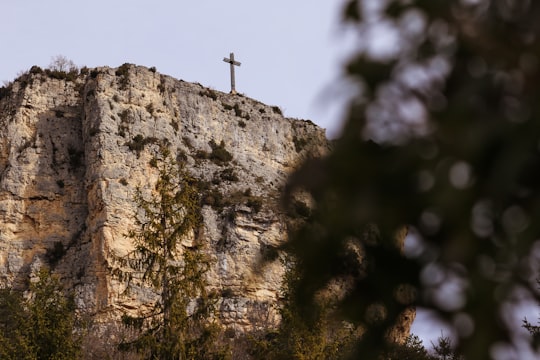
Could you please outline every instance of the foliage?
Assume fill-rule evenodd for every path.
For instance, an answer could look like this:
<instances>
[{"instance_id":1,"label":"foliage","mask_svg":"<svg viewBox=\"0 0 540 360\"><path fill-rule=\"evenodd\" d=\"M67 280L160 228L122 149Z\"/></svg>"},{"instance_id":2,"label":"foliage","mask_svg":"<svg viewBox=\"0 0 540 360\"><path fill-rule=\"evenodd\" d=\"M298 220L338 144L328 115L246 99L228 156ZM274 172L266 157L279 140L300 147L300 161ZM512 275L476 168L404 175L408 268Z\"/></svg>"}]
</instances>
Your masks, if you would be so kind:
<instances>
[{"instance_id":1,"label":"foliage","mask_svg":"<svg viewBox=\"0 0 540 360\"><path fill-rule=\"evenodd\" d=\"M130 270L120 270L116 273L129 284L139 275L141 280L159 294L159 299L154 305L152 311L135 317L125 316L123 321L127 326L140 330L140 334L136 339L122 343L123 349L134 349L150 359L220 358L226 350L218 350L213 345L218 329L213 321L215 296L206 291L206 274L210 265L210 261L204 251L204 246L198 236L202 220L200 200L196 185L196 181L182 165L172 160L168 150L162 148L162 158L158 164L159 176L152 197L148 200L138 188L135 200L142 212L143 217L135 217L136 229L129 232L129 237L134 240L135 250L124 258L119 259L121 266L129 266Z\"/></svg>"},{"instance_id":2,"label":"foliage","mask_svg":"<svg viewBox=\"0 0 540 360\"><path fill-rule=\"evenodd\" d=\"M272 106L272 111L277 114L283 116L283 113L282 109L278 106Z\"/></svg>"},{"instance_id":3,"label":"foliage","mask_svg":"<svg viewBox=\"0 0 540 360\"><path fill-rule=\"evenodd\" d=\"M304 138L299 138L295 135L293 138L293 142L295 147L296 152L301 152L307 144L309 142Z\"/></svg>"},{"instance_id":4,"label":"foliage","mask_svg":"<svg viewBox=\"0 0 540 360\"><path fill-rule=\"evenodd\" d=\"M467 359L489 359L492 345L500 342L510 344L510 330L502 314L518 286L538 299L530 279L529 259L533 245L540 235L540 223L534 221L540 210L540 154L538 150L540 135L540 74L538 64L540 29L537 25L540 8L539 2L493 0L403 1L370 2L371 6L361 0L349 0L344 9L344 21L362 35L363 46L345 68L352 82L358 85L358 94L350 104L341 137L326 159L308 161L290 180L288 194L297 188L306 189L315 201L316 231L307 224L292 238L289 246L304 265L295 298L301 311L308 313L315 294L333 279L350 275L354 283L338 308L350 321L367 327L355 350L365 358L376 358L389 345L385 335L409 304L395 294L404 285L416 294L416 304L434 311L458 333L458 347ZM358 243L363 256L362 269L340 266L352 240ZM407 256L399 250L395 234L406 226L418 246ZM382 27L392 34L391 46L372 46L370 35ZM383 305L384 317L374 324L369 322L368 308Z\"/></svg>"},{"instance_id":5,"label":"foliage","mask_svg":"<svg viewBox=\"0 0 540 360\"><path fill-rule=\"evenodd\" d=\"M287 267L281 295L285 303L280 307L281 321L277 330L269 333L255 341L254 354L258 359L296 359L300 360L319 359L336 359L341 358L347 353L355 338L355 330L350 324L346 324L332 317L330 309L332 305L327 299L318 299L308 317L294 302L296 287L302 265L290 258L283 262Z\"/></svg>"},{"instance_id":6,"label":"foliage","mask_svg":"<svg viewBox=\"0 0 540 360\"><path fill-rule=\"evenodd\" d=\"M45 72L49 77L57 79L64 79L70 81L75 81L79 73L79 69L73 61L62 55L57 55L51 59L51 62ZM38 67L32 67L31 73L41 73L41 69Z\"/></svg>"},{"instance_id":7,"label":"foliage","mask_svg":"<svg viewBox=\"0 0 540 360\"><path fill-rule=\"evenodd\" d=\"M233 158L232 154L225 149L225 144L223 140L221 141L219 145L213 140L212 139L209 143L210 147L211 147L212 151L209 155L209 159L219 165L222 165L231 161Z\"/></svg>"},{"instance_id":8,"label":"foliage","mask_svg":"<svg viewBox=\"0 0 540 360\"><path fill-rule=\"evenodd\" d=\"M49 359L68 360L81 358L80 346L81 342L80 336L75 333L77 322L75 311L75 305L72 297L66 297L57 278L50 275L48 271L42 269L38 274L38 281L31 284L32 297L24 300L21 294L9 289L0 289L0 359L26 359L30 360Z\"/></svg>"},{"instance_id":9,"label":"foliage","mask_svg":"<svg viewBox=\"0 0 540 360\"><path fill-rule=\"evenodd\" d=\"M215 90L207 88L202 89L204 90L199 91L199 95L208 97L214 100L217 100L218 96L218 95Z\"/></svg>"},{"instance_id":10,"label":"foliage","mask_svg":"<svg viewBox=\"0 0 540 360\"><path fill-rule=\"evenodd\" d=\"M145 137L141 134L137 134L131 141L127 142L126 143L126 144L131 151L135 151L137 155L137 157L139 157L142 150L144 150L145 146L148 144L155 144L160 143L158 139L154 137Z\"/></svg>"},{"instance_id":11,"label":"foliage","mask_svg":"<svg viewBox=\"0 0 540 360\"><path fill-rule=\"evenodd\" d=\"M404 344L392 344L389 351L384 354L384 359L389 360L464 360L452 347L452 344L449 338L441 336L437 339L437 344L433 344L433 350L431 354L426 350L418 336L414 335L410 335L406 340Z\"/></svg>"},{"instance_id":12,"label":"foliage","mask_svg":"<svg viewBox=\"0 0 540 360\"><path fill-rule=\"evenodd\" d=\"M228 167L219 173L219 175L216 174L214 178L213 182L219 183L222 180L226 181L235 182L239 181L239 179L236 173L232 167Z\"/></svg>"},{"instance_id":13,"label":"foliage","mask_svg":"<svg viewBox=\"0 0 540 360\"><path fill-rule=\"evenodd\" d=\"M54 242L53 247L47 250L45 257L46 257L50 265L54 267L65 254L66 250L62 242L61 241L58 241Z\"/></svg>"},{"instance_id":14,"label":"foliage","mask_svg":"<svg viewBox=\"0 0 540 360\"><path fill-rule=\"evenodd\" d=\"M128 88L129 82L129 69L130 69L132 65L128 63L125 63L118 67L115 72L115 75L119 77L119 85L120 90L125 90Z\"/></svg>"}]
</instances>

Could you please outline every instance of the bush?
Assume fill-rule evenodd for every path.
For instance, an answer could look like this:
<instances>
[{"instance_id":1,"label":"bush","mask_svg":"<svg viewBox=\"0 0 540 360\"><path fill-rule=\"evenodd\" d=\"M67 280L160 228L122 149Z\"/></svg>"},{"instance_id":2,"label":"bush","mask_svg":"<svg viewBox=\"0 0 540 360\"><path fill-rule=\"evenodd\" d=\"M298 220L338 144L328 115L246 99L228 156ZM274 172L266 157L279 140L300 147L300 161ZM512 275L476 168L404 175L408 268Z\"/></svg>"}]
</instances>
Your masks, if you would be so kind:
<instances>
[{"instance_id":1,"label":"bush","mask_svg":"<svg viewBox=\"0 0 540 360\"><path fill-rule=\"evenodd\" d=\"M239 180L239 179L233 168L229 168L231 167L225 169L219 174L219 178L222 180L226 181L235 182Z\"/></svg>"},{"instance_id":2,"label":"bush","mask_svg":"<svg viewBox=\"0 0 540 360\"><path fill-rule=\"evenodd\" d=\"M151 115L153 115L155 110L154 107L153 103L148 103L150 104L147 104L145 108L146 108L147 112Z\"/></svg>"},{"instance_id":3,"label":"bush","mask_svg":"<svg viewBox=\"0 0 540 360\"><path fill-rule=\"evenodd\" d=\"M10 360L29 359L77 359L81 357L81 339L76 330L77 318L75 311L75 304L72 296L65 296L61 285L57 278L52 276L46 270L41 270L38 274L38 281L31 284L30 289L33 296L24 300L21 294L10 289L0 289L0 358Z\"/></svg>"},{"instance_id":4,"label":"bush","mask_svg":"<svg viewBox=\"0 0 540 360\"><path fill-rule=\"evenodd\" d=\"M141 151L144 149L147 144L155 144L159 142L158 138L152 137L146 137L146 139L143 135L139 134L132 139L132 141L126 143L126 144L131 151L135 151L137 154L137 156L139 156Z\"/></svg>"},{"instance_id":5,"label":"bush","mask_svg":"<svg viewBox=\"0 0 540 360\"><path fill-rule=\"evenodd\" d=\"M66 249L61 241L56 241L53 246L52 248L47 249L45 256L49 264L53 267L55 266L66 253Z\"/></svg>"},{"instance_id":6,"label":"bush","mask_svg":"<svg viewBox=\"0 0 540 360\"><path fill-rule=\"evenodd\" d=\"M115 72L116 76L120 77L119 82L120 87L119 85L120 90L126 90L129 84L129 70L131 66L131 64L127 63L125 63L119 67Z\"/></svg>"},{"instance_id":7,"label":"bush","mask_svg":"<svg viewBox=\"0 0 540 360\"><path fill-rule=\"evenodd\" d=\"M225 145L223 139L218 146L214 140L211 140L209 143L212 149L212 151L209 156L210 160L219 165L224 165L222 164L227 163L233 159L233 158L232 154L225 149Z\"/></svg>"},{"instance_id":8,"label":"bush","mask_svg":"<svg viewBox=\"0 0 540 360\"><path fill-rule=\"evenodd\" d=\"M4 86L0 87L0 100L1 100L9 95L11 91L12 86L10 85L8 86Z\"/></svg>"},{"instance_id":9,"label":"bush","mask_svg":"<svg viewBox=\"0 0 540 360\"><path fill-rule=\"evenodd\" d=\"M49 64L49 68L44 71L46 75L52 78L57 79L71 81L75 81L79 74L79 70L73 61L68 59L62 55L57 55L51 59L51 63ZM30 70L35 72L32 73L41 73L41 69L38 67L34 67Z\"/></svg>"},{"instance_id":10,"label":"bush","mask_svg":"<svg viewBox=\"0 0 540 360\"><path fill-rule=\"evenodd\" d=\"M272 106L272 109L274 113L281 115L283 115L283 113L280 107L276 106Z\"/></svg>"},{"instance_id":11,"label":"bush","mask_svg":"<svg viewBox=\"0 0 540 360\"><path fill-rule=\"evenodd\" d=\"M293 138L293 142L295 147L296 152L300 152L307 144L308 143L306 139L304 138L299 138L295 135Z\"/></svg>"},{"instance_id":12,"label":"bush","mask_svg":"<svg viewBox=\"0 0 540 360\"><path fill-rule=\"evenodd\" d=\"M217 91L215 91L211 89L206 88L206 89L200 91L199 94L199 95L208 97L214 100L217 100L218 96L216 92Z\"/></svg>"}]
</instances>

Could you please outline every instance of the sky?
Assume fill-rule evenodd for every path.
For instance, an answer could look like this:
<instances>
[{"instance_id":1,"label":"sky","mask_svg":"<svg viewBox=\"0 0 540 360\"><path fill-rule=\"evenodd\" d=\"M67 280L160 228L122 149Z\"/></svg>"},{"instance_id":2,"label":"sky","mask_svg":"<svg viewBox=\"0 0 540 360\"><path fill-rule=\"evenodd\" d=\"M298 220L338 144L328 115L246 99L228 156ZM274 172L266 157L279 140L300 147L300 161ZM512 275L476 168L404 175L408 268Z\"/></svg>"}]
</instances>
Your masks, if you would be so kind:
<instances>
[{"instance_id":1,"label":"sky","mask_svg":"<svg viewBox=\"0 0 540 360\"><path fill-rule=\"evenodd\" d=\"M232 51L241 65L236 71L236 88L238 92L267 104L281 107L285 116L311 120L327 130L327 137L334 137L340 132L341 112L346 96L338 96L342 64L348 53L343 29L339 20L343 0L277 0L264 2L244 0L201 0L195 1L173 0L95 0L91 1L57 0L0 0L1 25L7 32L0 40L0 82L13 80L18 74L34 65L47 67L54 56L63 55L79 66L119 66L126 62L156 68L161 73L226 92L230 91L229 65L222 61Z\"/></svg>"}]
</instances>

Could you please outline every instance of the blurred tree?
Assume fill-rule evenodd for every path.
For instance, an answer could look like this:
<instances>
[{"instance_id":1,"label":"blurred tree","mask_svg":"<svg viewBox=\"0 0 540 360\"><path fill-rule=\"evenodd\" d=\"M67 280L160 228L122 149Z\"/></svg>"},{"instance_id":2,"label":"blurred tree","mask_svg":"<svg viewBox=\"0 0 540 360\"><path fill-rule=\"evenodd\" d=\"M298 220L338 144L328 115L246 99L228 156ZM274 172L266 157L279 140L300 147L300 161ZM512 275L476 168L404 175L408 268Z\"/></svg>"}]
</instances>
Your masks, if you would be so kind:
<instances>
[{"instance_id":1,"label":"blurred tree","mask_svg":"<svg viewBox=\"0 0 540 360\"><path fill-rule=\"evenodd\" d=\"M467 359L485 359L497 356L495 345L512 345L513 330L505 313L517 290L539 299L534 287L533 246L540 237L540 224L533 219L540 215L540 68L540 3L526 0L398 0L376 1L349 0L344 8L344 22L359 32L359 50L347 66L348 79L357 84L358 94L351 102L341 137L327 158L307 162L291 179L285 195L289 200L298 188L309 192L314 199L316 226L308 223L291 238L288 248L303 264L295 294L298 309L307 317L315 307L316 294L336 279L348 279L349 285L339 307L342 316L365 329L356 349L365 359L375 359L389 346L388 335L405 309L413 304L434 310L458 335L458 347ZM395 235L405 227L416 246L413 251L403 253ZM361 267L347 260L356 253L361 259Z\"/></svg>"}]
</instances>

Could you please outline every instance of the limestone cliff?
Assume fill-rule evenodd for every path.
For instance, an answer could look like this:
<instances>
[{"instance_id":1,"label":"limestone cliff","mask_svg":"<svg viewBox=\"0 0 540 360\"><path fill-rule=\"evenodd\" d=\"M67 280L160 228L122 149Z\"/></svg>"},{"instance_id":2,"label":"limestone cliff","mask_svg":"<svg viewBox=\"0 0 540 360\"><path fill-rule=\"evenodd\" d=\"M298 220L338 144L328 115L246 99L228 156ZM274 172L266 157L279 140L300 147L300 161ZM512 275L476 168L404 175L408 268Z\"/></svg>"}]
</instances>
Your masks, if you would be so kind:
<instances>
[{"instance_id":1,"label":"limestone cliff","mask_svg":"<svg viewBox=\"0 0 540 360\"><path fill-rule=\"evenodd\" d=\"M43 71L36 67L0 92L0 209L0 281L21 288L34 271L43 265L51 266L75 292L78 305L104 321L116 317L121 311L137 309L145 300L141 294L121 295L124 285L111 276L112 258L126 253L132 246L126 235L136 210L133 198L136 187L150 188L157 178L156 170L149 164L159 144L164 143L179 157L186 161L191 172L205 185L204 236L214 264L209 274L211 286L221 294L220 309L223 323L231 327L250 328L254 314L265 313L269 304L275 303L283 270L279 262L271 263L262 273L255 276L254 270L266 248L283 243L286 237L286 224L277 204L280 187L298 162L306 156L318 156L326 152L328 144L323 131L311 122L284 118L278 107L271 107L241 95L226 94L159 74L155 70L124 64L118 69L106 68L86 69L76 76ZM232 155L232 160L222 159L217 151Z\"/></svg>"},{"instance_id":2,"label":"limestone cliff","mask_svg":"<svg viewBox=\"0 0 540 360\"><path fill-rule=\"evenodd\" d=\"M328 151L328 143L323 130L309 121L285 118L278 107L272 107L241 95L226 94L159 74L155 70L126 64L116 69L106 67L82 70L78 74L45 71L35 67L5 88L0 88L0 253L0 284L23 288L39 267L48 266L75 292L78 307L102 323L113 322L122 313L144 307L152 298L142 291L123 294L125 285L111 274L115 257L125 255L134 245L126 234L134 225L133 217L137 212L134 196L136 187L148 192L157 181L157 171L151 163L160 145L165 144L177 158L185 161L189 170L203 185L203 238L213 264L209 274L210 287L220 295L219 310L222 323L229 329L247 330L268 319L279 295L283 272L280 261L269 262L262 272L257 266L268 249L285 242L287 233L287 221L278 204L280 191L289 173L306 157L322 155ZM413 316L411 311L394 337L402 339L407 335Z\"/></svg>"}]
</instances>

